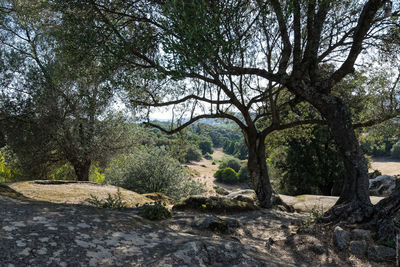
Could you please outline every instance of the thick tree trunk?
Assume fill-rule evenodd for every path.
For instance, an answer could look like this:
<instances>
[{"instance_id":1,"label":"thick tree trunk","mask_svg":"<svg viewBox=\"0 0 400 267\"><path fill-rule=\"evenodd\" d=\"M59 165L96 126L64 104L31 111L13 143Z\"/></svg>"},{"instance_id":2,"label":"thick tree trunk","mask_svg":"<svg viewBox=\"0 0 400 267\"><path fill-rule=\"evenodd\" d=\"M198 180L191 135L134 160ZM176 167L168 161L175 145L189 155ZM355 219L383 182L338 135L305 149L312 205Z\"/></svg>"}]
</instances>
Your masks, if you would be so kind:
<instances>
[{"instance_id":1,"label":"thick tree trunk","mask_svg":"<svg viewBox=\"0 0 400 267\"><path fill-rule=\"evenodd\" d=\"M271 208L273 203L272 202L273 193L271 184L269 178L268 171L266 163L265 146L265 137L264 137L257 133L252 134L248 134L246 140L248 148L248 168L249 174L252 184L257 196L260 206L264 208Z\"/></svg>"},{"instance_id":2,"label":"thick tree trunk","mask_svg":"<svg viewBox=\"0 0 400 267\"><path fill-rule=\"evenodd\" d=\"M91 162L90 160L86 160L82 162L74 162L73 165L76 176L78 181L89 181L89 172L91 164Z\"/></svg>"},{"instance_id":3,"label":"thick tree trunk","mask_svg":"<svg viewBox=\"0 0 400 267\"><path fill-rule=\"evenodd\" d=\"M340 99L334 96L330 95L324 98L316 100L313 104L327 120L336 143L342 155L345 168L345 174L343 188L338 201L332 209L328 211L326 215L330 220L334 219L341 220L347 220L351 222L360 222L370 217L373 211L369 195L368 168L363 152L359 144L352 125L351 114L346 104Z\"/></svg>"},{"instance_id":4,"label":"thick tree trunk","mask_svg":"<svg viewBox=\"0 0 400 267\"><path fill-rule=\"evenodd\" d=\"M371 217L373 212L373 208L370 200L369 193L368 170L365 158L353 128L350 111L346 104L338 97L331 94L329 88L319 89L312 86L308 87L303 83L298 82L301 79L293 79L288 86L289 90L303 98L317 109L326 120L337 145L342 156L345 168L345 173L342 191L338 200L335 204L325 215L325 221L334 221L345 220L351 222L361 222Z\"/></svg>"}]
</instances>

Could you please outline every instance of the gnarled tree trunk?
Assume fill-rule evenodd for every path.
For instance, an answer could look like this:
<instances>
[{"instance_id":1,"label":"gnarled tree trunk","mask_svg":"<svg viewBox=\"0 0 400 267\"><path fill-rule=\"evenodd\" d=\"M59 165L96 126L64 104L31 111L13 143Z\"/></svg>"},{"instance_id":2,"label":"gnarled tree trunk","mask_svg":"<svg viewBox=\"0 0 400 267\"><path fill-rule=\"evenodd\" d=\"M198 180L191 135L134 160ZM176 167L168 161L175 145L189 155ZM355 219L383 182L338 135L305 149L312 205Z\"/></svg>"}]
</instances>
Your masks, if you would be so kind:
<instances>
[{"instance_id":1,"label":"gnarled tree trunk","mask_svg":"<svg viewBox=\"0 0 400 267\"><path fill-rule=\"evenodd\" d=\"M338 201L333 208L326 213L327 218L341 220L347 220L353 222L360 222L370 217L373 211L369 195L368 168L363 152L359 144L352 125L351 114L346 104L340 98L330 95L328 95L323 98L314 100L312 104L318 109L328 122L330 129L343 158L345 169L345 174L342 192Z\"/></svg>"},{"instance_id":2,"label":"gnarled tree trunk","mask_svg":"<svg viewBox=\"0 0 400 267\"><path fill-rule=\"evenodd\" d=\"M258 133L248 133L246 136L246 143L248 147L248 168L249 174L252 184L257 196L260 206L264 208L271 208L273 203L272 202L272 195L273 193L271 184L269 178L267 166L266 162L265 147L265 138L262 134Z\"/></svg>"},{"instance_id":3,"label":"gnarled tree trunk","mask_svg":"<svg viewBox=\"0 0 400 267\"><path fill-rule=\"evenodd\" d=\"M91 161L89 160L85 160L83 161L77 161L72 163L78 181L89 181L89 172L91 164Z\"/></svg>"}]
</instances>

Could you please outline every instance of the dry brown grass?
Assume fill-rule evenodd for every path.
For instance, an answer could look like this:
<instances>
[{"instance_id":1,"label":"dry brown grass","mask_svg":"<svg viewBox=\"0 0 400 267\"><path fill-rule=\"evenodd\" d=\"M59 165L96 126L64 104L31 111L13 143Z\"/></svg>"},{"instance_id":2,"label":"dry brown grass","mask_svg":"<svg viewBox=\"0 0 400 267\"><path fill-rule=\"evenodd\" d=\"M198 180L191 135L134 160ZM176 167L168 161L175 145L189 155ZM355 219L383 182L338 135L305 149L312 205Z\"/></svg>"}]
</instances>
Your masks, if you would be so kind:
<instances>
[{"instance_id":1,"label":"dry brown grass","mask_svg":"<svg viewBox=\"0 0 400 267\"><path fill-rule=\"evenodd\" d=\"M400 175L400 160L395 160L391 158L383 157L375 157L377 158L372 158L372 162L371 163L372 167L369 171L378 170L383 174L386 175Z\"/></svg>"},{"instance_id":2,"label":"dry brown grass","mask_svg":"<svg viewBox=\"0 0 400 267\"><path fill-rule=\"evenodd\" d=\"M28 181L26 182L19 182L6 184L12 189L26 197L35 200L55 203L78 204L82 204L87 205L87 199L93 195L100 199L104 199L108 197L108 194L115 195L119 189L121 193L123 201L125 202L127 207L135 208L137 204L140 205L153 202L152 200L132 191L126 190L115 186L107 185L102 185L91 183L79 183L57 184L37 184L32 181Z\"/></svg>"}]
</instances>

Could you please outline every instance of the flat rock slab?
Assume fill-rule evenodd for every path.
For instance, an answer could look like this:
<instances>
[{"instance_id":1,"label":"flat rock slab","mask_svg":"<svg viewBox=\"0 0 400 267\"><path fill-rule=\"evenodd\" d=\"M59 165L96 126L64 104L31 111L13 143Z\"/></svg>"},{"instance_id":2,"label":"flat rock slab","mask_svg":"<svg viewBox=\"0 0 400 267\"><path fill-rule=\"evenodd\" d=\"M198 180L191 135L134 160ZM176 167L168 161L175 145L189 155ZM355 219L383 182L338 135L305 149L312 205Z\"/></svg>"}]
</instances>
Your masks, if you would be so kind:
<instances>
[{"instance_id":1,"label":"flat rock slab","mask_svg":"<svg viewBox=\"0 0 400 267\"><path fill-rule=\"evenodd\" d=\"M272 256L259 253L256 248L233 240L228 240L221 237L207 237L175 231L143 219L130 211L120 212L108 210L101 210L78 205L65 205L17 200L0 195L0 261L2 266L140 266L295 266Z\"/></svg>"}]
</instances>

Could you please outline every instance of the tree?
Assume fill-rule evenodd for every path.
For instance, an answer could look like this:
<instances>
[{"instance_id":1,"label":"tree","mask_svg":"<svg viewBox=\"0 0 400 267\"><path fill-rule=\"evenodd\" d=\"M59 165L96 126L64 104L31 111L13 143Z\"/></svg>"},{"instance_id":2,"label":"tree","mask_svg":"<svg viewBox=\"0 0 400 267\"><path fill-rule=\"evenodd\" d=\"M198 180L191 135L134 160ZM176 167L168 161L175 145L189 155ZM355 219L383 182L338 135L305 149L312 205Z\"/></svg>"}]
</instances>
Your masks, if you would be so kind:
<instances>
[{"instance_id":1,"label":"tree","mask_svg":"<svg viewBox=\"0 0 400 267\"><path fill-rule=\"evenodd\" d=\"M204 155L208 153L211 154L213 153L213 149L211 140L206 139L202 139L204 140L201 140L198 144L199 147L202 152L203 156Z\"/></svg>"},{"instance_id":2,"label":"tree","mask_svg":"<svg viewBox=\"0 0 400 267\"><path fill-rule=\"evenodd\" d=\"M357 140L350 111L342 96L338 95L337 91L343 81L353 70L358 56L374 44L383 44L382 38L396 30L395 21L389 18L389 1L379 0L369 0L364 2L346 1L277 1L170 1L166 2L150 1L150 6L141 1L115 1L110 2L98 1L60 4L62 12L79 17L81 22L64 20L66 26L96 22L96 28L102 28L102 52L123 63L121 87L140 88L140 93L130 94L131 102L140 108L175 106L179 114L174 113L173 119L177 119L167 132L176 132L203 118L222 118L232 120L240 127L249 150L248 170L261 205L270 207L272 193L265 161L265 137L272 132L307 123L319 123L328 124L344 160L345 172L344 188L337 204L330 212L331 218L347 218L361 220L371 214L371 204L369 198L366 162ZM356 124L367 126L397 115L399 110L394 106L388 106L388 112ZM75 40L79 41L86 32L77 32ZM305 105L304 100L313 106ZM132 79L136 79L133 87Z\"/></svg>"},{"instance_id":3,"label":"tree","mask_svg":"<svg viewBox=\"0 0 400 267\"><path fill-rule=\"evenodd\" d=\"M2 74L4 78L1 88L0 120L7 144L17 155L26 175L44 178L49 166L61 162L69 161L74 168L78 180L87 181L89 177L89 170L93 161L104 162L117 151L129 145L132 135L121 133L129 127L122 115L114 115L107 110L111 103L113 94L110 84L104 79L112 74L106 70L98 59L88 58L73 62L61 48L62 39L57 28L53 28L53 17L48 18L48 25L40 19L47 14L40 2L9 2L5 1L1 7L0 19L1 36Z\"/></svg>"},{"instance_id":4,"label":"tree","mask_svg":"<svg viewBox=\"0 0 400 267\"><path fill-rule=\"evenodd\" d=\"M286 140L281 142L282 144L273 149L270 155L275 173L275 177L279 182L278 187L283 194L295 195L308 194L338 195L338 189L340 189L343 182L344 171L344 167L336 146L329 131L326 126L315 126L308 129L302 129L291 135L286 133Z\"/></svg>"}]
</instances>

